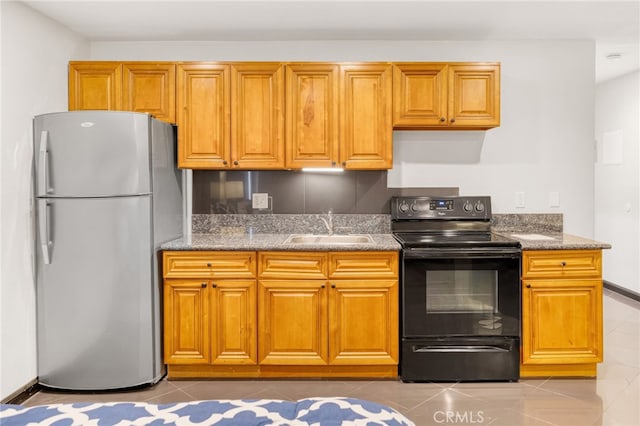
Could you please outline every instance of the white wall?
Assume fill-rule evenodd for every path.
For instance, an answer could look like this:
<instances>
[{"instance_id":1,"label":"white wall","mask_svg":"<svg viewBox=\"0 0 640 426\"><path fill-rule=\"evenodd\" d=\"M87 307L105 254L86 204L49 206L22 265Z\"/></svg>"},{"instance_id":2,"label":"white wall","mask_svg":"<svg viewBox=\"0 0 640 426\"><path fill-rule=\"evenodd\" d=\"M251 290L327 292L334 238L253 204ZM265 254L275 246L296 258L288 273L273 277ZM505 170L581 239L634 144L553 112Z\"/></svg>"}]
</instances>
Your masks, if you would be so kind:
<instances>
[{"instance_id":1,"label":"white wall","mask_svg":"<svg viewBox=\"0 0 640 426\"><path fill-rule=\"evenodd\" d=\"M612 244L613 248L604 252L603 257L604 279L640 294L640 93L640 70L597 85L596 93L596 124L595 133L598 144L598 160L595 166L595 234L597 238Z\"/></svg>"},{"instance_id":2,"label":"white wall","mask_svg":"<svg viewBox=\"0 0 640 426\"><path fill-rule=\"evenodd\" d=\"M0 211L0 262L2 266L0 272L0 399L6 398L36 378L35 293L32 262L33 254L33 238L31 204L32 185L31 178L32 135L31 120L33 116L41 113L67 110L67 63L73 57L88 56L89 46L82 38L19 2L2 2L1 7L2 103Z\"/></svg>"},{"instance_id":3,"label":"white wall","mask_svg":"<svg viewBox=\"0 0 640 426\"><path fill-rule=\"evenodd\" d=\"M212 60L407 61L498 61L502 63L502 122L500 127L486 132L396 132L394 136L394 168L389 173L388 186L459 186L461 194L484 194L493 196L494 212L558 212L564 214L566 232L593 237L594 80L594 44L589 41L533 41L491 42L347 41L305 42L171 42L165 43L105 42L92 44L91 60ZM515 192L525 192L525 208L515 209ZM549 193L558 191L560 198L560 207L549 207Z\"/></svg>"}]
</instances>

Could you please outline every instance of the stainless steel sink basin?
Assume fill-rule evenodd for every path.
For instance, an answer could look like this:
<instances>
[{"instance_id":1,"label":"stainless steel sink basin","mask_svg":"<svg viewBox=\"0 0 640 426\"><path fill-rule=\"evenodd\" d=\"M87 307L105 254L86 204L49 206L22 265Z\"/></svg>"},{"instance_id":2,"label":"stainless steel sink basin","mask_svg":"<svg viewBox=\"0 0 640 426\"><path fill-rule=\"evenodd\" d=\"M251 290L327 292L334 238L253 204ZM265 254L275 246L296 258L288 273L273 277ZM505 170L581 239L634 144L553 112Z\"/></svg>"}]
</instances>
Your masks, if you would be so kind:
<instances>
[{"instance_id":1,"label":"stainless steel sink basin","mask_svg":"<svg viewBox=\"0 0 640 426\"><path fill-rule=\"evenodd\" d=\"M374 242L369 235L309 235L291 234L284 242L284 244L297 244L320 245L324 244L328 245L337 244L370 244Z\"/></svg>"}]
</instances>

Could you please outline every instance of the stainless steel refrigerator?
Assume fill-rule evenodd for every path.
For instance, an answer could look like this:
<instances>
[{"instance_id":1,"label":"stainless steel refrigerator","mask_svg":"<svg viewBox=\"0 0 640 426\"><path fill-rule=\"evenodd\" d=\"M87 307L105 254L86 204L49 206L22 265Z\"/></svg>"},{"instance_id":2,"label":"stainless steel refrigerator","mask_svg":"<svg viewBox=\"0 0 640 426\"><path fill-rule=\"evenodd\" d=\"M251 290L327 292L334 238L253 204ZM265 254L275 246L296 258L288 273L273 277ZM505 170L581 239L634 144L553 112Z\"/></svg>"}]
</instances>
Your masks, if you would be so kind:
<instances>
[{"instance_id":1,"label":"stainless steel refrigerator","mask_svg":"<svg viewBox=\"0 0 640 426\"><path fill-rule=\"evenodd\" d=\"M161 280L159 248L162 243L180 237L183 231L182 172L176 168L174 126L140 113L105 111L75 111L38 115L33 119L36 233L37 358L39 382L47 387L75 390L100 390L126 388L157 382L165 373L161 350Z\"/></svg>"}]
</instances>

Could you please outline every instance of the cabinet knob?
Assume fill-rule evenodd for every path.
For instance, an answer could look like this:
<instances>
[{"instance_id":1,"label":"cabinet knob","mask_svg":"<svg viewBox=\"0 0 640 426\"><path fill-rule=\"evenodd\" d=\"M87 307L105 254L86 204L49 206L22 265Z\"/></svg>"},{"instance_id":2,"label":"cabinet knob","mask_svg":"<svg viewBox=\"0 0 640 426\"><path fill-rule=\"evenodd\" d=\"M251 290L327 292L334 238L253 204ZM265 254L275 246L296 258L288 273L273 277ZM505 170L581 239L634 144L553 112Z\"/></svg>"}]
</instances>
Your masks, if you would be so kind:
<instances>
[{"instance_id":1,"label":"cabinet knob","mask_svg":"<svg viewBox=\"0 0 640 426\"><path fill-rule=\"evenodd\" d=\"M526 284L526 288L531 288L531 284Z\"/></svg>"},{"instance_id":2,"label":"cabinet knob","mask_svg":"<svg viewBox=\"0 0 640 426\"><path fill-rule=\"evenodd\" d=\"M236 166L239 164L237 160L236 160L232 163Z\"/></svg>"},{"instance_id":3,"label":"cabinet knob","mask_svg":"<svg viewBox=\"0 0 640 426\"><path fill-rule=\"evenodd\" d=\"M345 168L346 166L346 161L342 162L342 167Z\"/></svg>"},{"instance_id":4,"label":"cabinet knob","mask_svg":"<svg viewBox=\"0 0 640 426\"><path fill-rule=\"evenodd\" d=\"M560 264L560 266L564 267L566 266L566 262L565 261L561 261Z\"/></svg>"},{"instance_id":5,"label":"cabinet knob","mask_svg":"<svg viewBox=\"0 0 640 426\"><path fill-rule=\"evenodd\" d=\"M451 123L455 123L455 118L451 118L450 121Z\"/></svg>"},{"instance_id":6,"label":"cabinet knob","mask_svg":"<svg viewBox=\"0 0 640 426\"><path fill-rule=\"evenodd\" d=\"M440 122L444 122L447 120L443 117L441 117L440 120Z\"/></svg>"},{"instance_id":7,"label":"cabinet knob","mask_svg":"<svg viewBox=\"0 0 640 426\"><path fill-rule=\"evenodd\" d=\"M207 287L207 283L206 282L202 282L201 284L201 288L205 288Z\"/></svg>"},{"instance_id":8,"label":"cabinet knob","mask_svg":"<svg viewBox=\"0 0 640 426\"><path fill-rule=\"evenodd\" d=\"M325 288L325 286L323 283L320 288Z\"/></svg>"},{"instance_id":9,"label":"cabinet knob","mask_svg":"<svg viewBox=\"0 0 640 426\"><path fill-rule=\"evenodd\" d=\"M228 164L227 160L223 160L223 165L227 166L226 165Z\"/></svg>"},{"instance_id":10,"label":"cabinet knob","mask_svg":"<svg viewBox=\"0 0 640 426\"><path fill-rule=\"evenodd\" d=\"M211 263L207 263L207 267L211 267L213 265Z\"/></svg>"},{"instance_id":11,"label":"cabinet knob","mask_svg":"<svg viewBox=\"0 0 640 426\"><path fill-rule=\"evenodd\" d=\"M217 284L213 283L212 284L212 288L217 288Z\"/></svg>"},{"instance_id":12,"label":"cabinet knob","mask_svg":"<svg viewBox=\"0 0 640 426\"><path fill-rule=\"evenodd\" d=\"M334 288L335 290L336 286L335 284L331 284L331 288Z\"/></svg>"}]
</instances>

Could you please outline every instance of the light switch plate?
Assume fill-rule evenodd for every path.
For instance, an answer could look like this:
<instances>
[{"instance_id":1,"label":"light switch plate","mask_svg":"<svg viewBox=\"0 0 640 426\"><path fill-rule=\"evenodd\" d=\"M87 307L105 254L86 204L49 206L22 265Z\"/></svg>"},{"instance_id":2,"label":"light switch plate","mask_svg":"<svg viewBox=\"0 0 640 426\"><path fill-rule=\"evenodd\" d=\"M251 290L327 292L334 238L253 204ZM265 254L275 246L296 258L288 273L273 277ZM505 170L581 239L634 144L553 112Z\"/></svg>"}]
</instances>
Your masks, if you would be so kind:
<instances>
[{"instance_id":1,"label":"light switch plate","mask_svg":"<svg viewBox=\"0 0 640 426\"><path fill-rule=\"evenodd\" d=\"M524 208L526 203L525 202L525 193L523 192L516 192L515 195L515 207L518 208Z\"/></svg>"},{"instance_id":2,"label":"light switch plate","mask_svg":"<svg viewBox=\"0 0 640 426\"><path fill-rule=\"evenodd\" d=\"M269 193L253 193L252 196L252 208L257 209L266 209L269 207L268 194Z\"/></svg>"}]
</instances>

